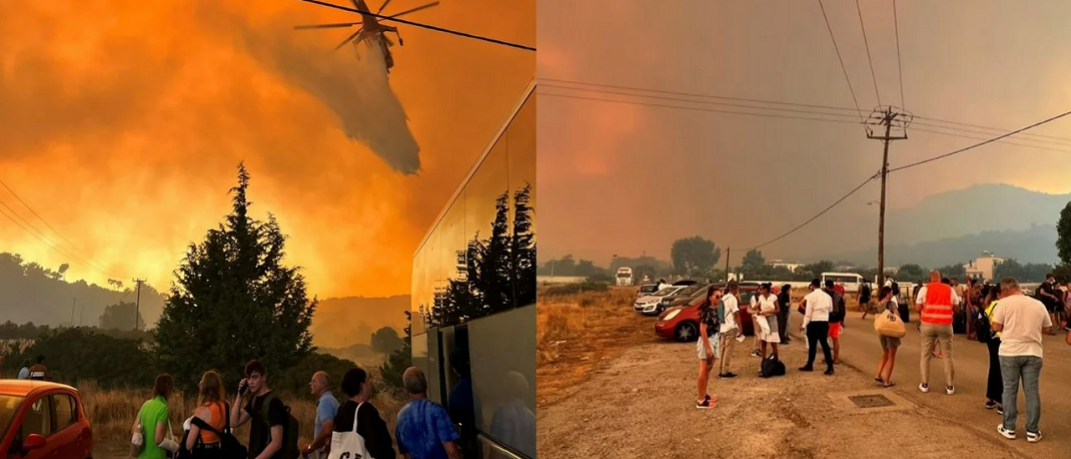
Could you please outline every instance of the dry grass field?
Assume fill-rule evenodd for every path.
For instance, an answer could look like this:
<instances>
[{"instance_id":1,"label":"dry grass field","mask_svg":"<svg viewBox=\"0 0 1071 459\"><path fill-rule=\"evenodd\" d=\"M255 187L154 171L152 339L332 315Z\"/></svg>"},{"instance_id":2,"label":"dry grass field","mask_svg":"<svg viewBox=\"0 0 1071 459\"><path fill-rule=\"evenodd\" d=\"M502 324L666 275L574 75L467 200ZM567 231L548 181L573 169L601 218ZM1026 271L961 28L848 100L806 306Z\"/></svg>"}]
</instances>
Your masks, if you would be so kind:
<instances>
[{"instance_id":1,"label":"dry grass field","mask_svg":"<svg viewBox=\"0 0 1071 459\"><path fill-rule=\"evenodd\" d=\"M624 350L637 343L654 341L653 328L653 319L639 320L632 308L636 293L634 288L611 288L604 292L593 292L559 296L538 294L537 310L537 407L547 406L569 395L570 390L586 379L599 362L619 356Z\"/></svg>"},{"instance_id":2,"label":"dry grass field","mask_svg":"<svg viewBox=\"0 0 1071 459\"><path fill-rule=\"evenodd\" d=\"M151 390L102 390L91 382L79 384L78 388L87 413L93 426L95 457L106 459L128 457L128 443L130 439L130 429L137 412L150 395ZM283 397L299 424L301 431L299 445L310 441L313 435L316 406L313 396L299 398ZM176 436L180 436L183 422L192 415L193 410L196 406L196 399L173 396L169 403L171 425ZM392 435L398 411L404 403L393 398L390 394L377 393L372 402L387 423ZM248 424L236 430L235 435L245 444L248 439Z\"/></svg>"}]
</instances>

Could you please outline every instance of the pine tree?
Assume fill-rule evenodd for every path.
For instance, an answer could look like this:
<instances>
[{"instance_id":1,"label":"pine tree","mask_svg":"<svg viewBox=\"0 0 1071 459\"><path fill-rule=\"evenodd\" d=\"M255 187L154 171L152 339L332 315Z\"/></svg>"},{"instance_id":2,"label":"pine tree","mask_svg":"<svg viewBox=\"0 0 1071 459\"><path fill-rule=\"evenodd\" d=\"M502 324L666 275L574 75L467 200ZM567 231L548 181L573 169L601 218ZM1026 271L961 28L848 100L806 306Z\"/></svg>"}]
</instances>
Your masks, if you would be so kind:
<instances>
[{"instance_id":1,"label":"pine tree","mask_svg":"<svg viewBox=\"0 0 1071 459\"><path fill-rule=\"evenodd\" d=\"M174 375L178 384L187 389L195 388L202 372L212 369L220 370L228 383L236 382L246 361L257 357L264 363L269 374L280 373L311 352L312 338L309 328L317 300L308 301L304 279L297 268L283 265L285 239L274 216L270 215L267 222L256 221L247 214L251 203L246 199L250 177L244 166L239 164L238 186L232 189L233 209L222 225L209 231L202 243L190 245L186 256L176 271L176 277L156 330L157 356L161 369Z\"/></svg>"}]
</instances>

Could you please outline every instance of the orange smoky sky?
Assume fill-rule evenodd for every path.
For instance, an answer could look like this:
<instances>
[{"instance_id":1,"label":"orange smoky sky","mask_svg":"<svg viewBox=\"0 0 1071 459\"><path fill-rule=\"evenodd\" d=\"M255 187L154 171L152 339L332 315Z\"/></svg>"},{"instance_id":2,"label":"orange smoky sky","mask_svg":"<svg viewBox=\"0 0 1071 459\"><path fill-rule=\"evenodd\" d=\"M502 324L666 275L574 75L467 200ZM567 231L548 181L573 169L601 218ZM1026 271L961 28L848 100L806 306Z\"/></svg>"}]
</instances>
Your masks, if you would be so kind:
<instances>
[{"instance_id":1,"label":"orange smoky sky","mask_svg":"<svg viewBox=\"0 0 1071 459\"><path fill-rule=\"evenodd\" d=\"M67 278L104 284L107 278L143 278L164 290L189 243L197 242L229 212L228 189L236 184L236 165L243 160L252 175L250 194L256 219L273 212L289 237L288 261L303 267L311 293L320 296L384 296L409 293L412 254L424 233L506 116L535 72L535 53L398 24L406 45L392 47L396 64L388 80L394 95L377 91L366 61L358 62L351 48L330 52L350 32L342 30L293 31L298 24L357 21L353 14L293 0L248 1L162 1L104 0L0 2L0 178L64 237L55 234L1 186L0 199L49 237L25 231L7 218L0 218L0 251L12 251L52 269L70 262ZM438 7L408 15L405 19L535 46L535 1L443 0ZM400 12L429 2L418 0L394 0L384 13ZM419 145L419 160L413 153L406 145ZM382 1L369 0L375 10Z\"/></svg>"},{"instance_id":2,"label":"orange smoky sky","mask_svg":"<svg viewBox=\"0 0 1071 459\"><path fill-rule=\"evenodd\" d=\"M854 108L854 103L817 2L590 0L540 0L538 11L540 101L538 143L541 214L540 255L544 260L569 254L605 265L614 256L654 255L667 260L673 240L697 234L733 248L734 264L744 252L737 250L772 239L819 212L881 168L881 148L859 125L712 113L703 109L749 111L738 107L690 102L688 93ZM1014 130L1071 109L1071 61L1064 58L1071 41L1071 4L1064 2L1016 2L986 1L898 2L901 68L898 64L892 2L860 2L875 73L872 79L855 1L827 0L824 4L863 116L880 104L903 106L915 115ZM912 206L927 196L980 184L1005 183L1050 193L1071 192L1071 145L1017 141L1063 151L1051 151L1001 143L890 176L890 206ZM873 183L807 228L767 248L767 257L803 243L834 251L836 222L851 220L870 232L877 228L876 208L865 203L879 199L879 185ZM949 132L978 139L940 135L918 129L889 150L892 168L958 149L996 135L960 126ZM617 95L622 89L566 83L557 80L686 93L656 95L685 101ZM1071 137L1071 117L1031 131L1050 136ZM621 103L614 100L700 108L689 110ZM764 110L759 113L814 117L806 113ZM904 95L901 100L899 71L902 67Z\"/></svg>"}]
</instances>

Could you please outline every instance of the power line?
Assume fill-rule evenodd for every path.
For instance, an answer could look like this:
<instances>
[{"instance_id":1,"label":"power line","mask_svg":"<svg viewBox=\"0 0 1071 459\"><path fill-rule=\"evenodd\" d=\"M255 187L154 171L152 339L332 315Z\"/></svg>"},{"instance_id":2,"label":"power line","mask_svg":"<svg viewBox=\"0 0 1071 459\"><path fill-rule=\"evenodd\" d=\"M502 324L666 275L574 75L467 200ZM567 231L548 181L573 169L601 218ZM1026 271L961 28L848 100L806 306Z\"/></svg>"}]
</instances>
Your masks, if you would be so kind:
<instances>
[{"instance_id":1,"label":"power line","mask_svg":"<svg viewBox=\"0 0 1071 459\"><path fill-rule=\"evenodd\" d=\"M920 123L917 125L928 127L934 129L926 129L912 126L912 131L917 131L976 140L985 140L995 133L962 130L958 130L944 126ZM1020 143L1005 140L1001 140L1000 143L1008 145L1012 145L1053 151L1066 152L1071 153L1071 150L1048 147L1041 145L1036 145ZM1070 144L1027 138L1021 138L1022 141L1035 142L1046 145L1051 145L1071 148ZM973 134L979 134L986 137L980 137L962 134L962 133ZM952 133L946 131L953 131Z\"/></svg>"},{"instance_id":2,"label":"power line","mask_svg":"<svg viewBox=\"0 0 1071 459\"><path fill-rule=\"evenodd\" d=\"M822 13L839 61L846 81L852 97L860 122L864 122L863 117L856 95L852 86L838 46L827 15L823 5L822 0L818 0Z\"/></svg>"},{"instance_id":3,"label":"power line","mask_svg":"<svg viewBox=\"0 0 1071 459\"><path fill-rule=\"evenodd\" d=\"M864 23L861 11L859 0L856 0L858 15L863 35L866 51L873 83L879 107L881 104L880 94L876 80L876 75L874 69Z\"/></svg>"},{"instance_id":4,"label":"power line","mask_svg":"<svg viewBox=\"0 0 1071 459\"><path fill-rule=\"evenodd\" d=\"M960 126L970 127L1003 133L1010 131L1009 129L989 127L981 125L944 120L932 117L916 116L916 119L926 120ZM1071 142L1071 138L1034 133L1023 133L1022 137L1033 137L1051 139L1060 141Z\"/></svg>"},{"instance_id":5,"label":"power line","mask_svg":"<svg viewBox=\"0 0 1071 459\"><path fill-rule=\"evenodd\" d=\"M538 80L584 86L609 88L640 92L645 92L703 98L728 100L786 106L810 108L841 111L858 112L857 108L840 107L823 105L787 102L762 99L748 98L686 92L644 88L631 86L616 85L584 82L572 80L539 77Z\"/></svg>"},{"instance_id":6,"label":"power line","mask_svg":"<svg viewBox=\"0 0 1071 459\"><path fill-rule=\"evenodd\" d=\"M99 269L81 258L68 252L54 244L50 239L22 217L3 201L0 201L0 206L7 209L7 212L0 208L0 214L2 214L18 226L53 250L66 257L67 257L91 270L110 277L116 277L114 273L104 270ZM25 225L19 221L25 222ZM12 213L9 216L8 212Z\"/></svg>"},{"instance_id":7,"label":"power line","mask_svg":"<svg viewBox=\"0 0 1071 459\"><path fill-rule=\"evenodd\" d=\"M857 192L880 175L880 172L871 176L830 205L804 222L781 235L761 244L751 247L745 250L754 250L771 244L783 239L806 226L834 208L848 198Z\"/></svg>"},{"instance_id":8,"label":"power line","mask_svg":"<svg viewBox=\"0 0 1071 459\"><path fill-rule=\"evenodd\" d=\"M553 93L541 92L537 95L543 96L574 99L579 100L595 101L664 108L693 111L763 117L772 118L789 119L850 124L860 124L856 121L850 121L838 119L827 119L797 116L770 114L763 113L741 112L726 110L722 110L698 107L687 107L676 105L660 104L645 102L603 98L578 96L572 95Z\"/></svg>"},{"instance_id":9,"label":"power line","mask_svg":"<svg viewBox=\"0 0 1071 459\"><path fill-rule=\"evenodd\" d=\"M902 67L900 45L898 26L898 17L896 5L896 0L893 0L894 23L894 27L896 39L897 53L897 60L899 76L899 80L901 100L901 107L906 109L904 98Z\"/></svg>"},{"instance_id":10,"label":"power line","mask_svg":"<svg viewBox=\"0 0 1071 459\"><path fill-rule=\"evenodd\" d=\"M703 100L698 100L694 98L684 98L652 95L640 94L625 92L583 88L550 84L543 84L542 87L547 88L562 89L587 92L656 99L702 104L761 110L768 110L817 115L840 117L855 118L854 116L846 114L832 113L792 108L768 107Z\"/></svg>"},{"instance_id":11,"label":"power line","mask_svg":"<svg viewBox=\"0 0 1071 459\"><path fill-rule=\"evenodd\" d=\"M371 16L382 20L395 22L449 34L516 48L531 51L536 51L536 48L491 38L443 28L441 27L424 24L393 17L346 7L317 0L299 0L301 1L339 10Z\"/></svg>"},{"instance_id":12,"label":"power line","mask_svg":"<svg viewBox=\"0 0 1071 459\"><path fill-rule=\"evenodd\" d=\"M724 114L835 123L848 124L859 124L853 120L805 116L793 116L767 113L745 112L653 103L648 102L592 97L587 97L565 94L540 92L540 95L553 97L592 101L596 101L663 108ZM785 111L831 117L850 117L850 115L787 109L772 107L761 107L665 97L636 94L629 94L611 91L592 90L553 85L543 85L557 89L568 89L598 93L612 94L678 101L701 104L720 105L757 110L766 110ZM1049 151L1071 153L1071 150L1066 150L1038 145L1033 145L1001 140L1002 144ZM985 138L916 127L917 131L976 140L985 140ZM940 129L977 134L990 135L991 133L916 122L917 125ZM1023 140L1061 146L1071 146L1051 141L1023 138ZM948 122L956 124L962 123Z\"/></svg>"},{"instance_id":13,"label":"power line","mask_svg":"<svg viewBox=\"0 0 1071 459\"><path fill-rule=\"evenodd\" d=\"M1069 115L1071 115L1071 110L1063 113L1027 126L984 141L970 146L966 147L944 154L932 157L927 159L891 169L890 173L899 171L915 167L959 154L963 153L972 149L992 143L1019 133L1051 122Z\"/></svg>"},{"instance_id":14,"label":"power line","mask_svg":"<svg viewBox=\"0 0 1071 459\"><path fill-rule=\"evenodd\" d=\"M581 86L597 88L609 88L637 92L674 95L696 98L737 101L764 104L847 112L855 113L857 109L848 107L790 102L762 99L727 96L720 95L646 88L634 86L595 83L572 80L538 77L538 80ZM1004 128L999 128L948 120L933 117L915 116L914 124L924 126L990 135L1002 134L1011 130ZM1055 141L1071 143L1071 138L1033 133L1021 133L1020 136L1027 140L1036 141L1028 137L1034 137L1048 139ZM933 122L986 130L991 132L972 131L960 128L953 128L920 122L917 120L925 120ZM620 94L615 92L573 87L567 89L614 94ZM812 112L812 114L819 114L828 116L843 117L847 115L834 113ZM661 98L643 94L627 94L631 96L653 98ZM697 100L688 100L696 103L719 104L715 102ZM774 107L747 107L764 110L778 110ZM558 85L541 83L545 87L559 87ZM672 98L662 98L668 100L675 100ZM1035 140L1039 142L1046 142L1041 140Z\"/></svg>"},{"instance_id":15,"label":"power line","mask_svg":"<svg viewBox=\"0 0 1071 459\"><path fill-rule=\"evenodd\" d=\"M80 251L78 247L50 224L26 202L9 186L0 179L0 184L26 208L31 213L49 229L69 245L74 252L78 252ZM86 263L94 264L98 271L103 270L107 271L107 268L90 260ZM39 233L47 238L43 232L34 228ZM9 208L17 217L18 215L14 210ZM30 223L24 219L23 219L28 224ZM19 216L20 220L23 217Z\"/></svg>"}]
</instances>

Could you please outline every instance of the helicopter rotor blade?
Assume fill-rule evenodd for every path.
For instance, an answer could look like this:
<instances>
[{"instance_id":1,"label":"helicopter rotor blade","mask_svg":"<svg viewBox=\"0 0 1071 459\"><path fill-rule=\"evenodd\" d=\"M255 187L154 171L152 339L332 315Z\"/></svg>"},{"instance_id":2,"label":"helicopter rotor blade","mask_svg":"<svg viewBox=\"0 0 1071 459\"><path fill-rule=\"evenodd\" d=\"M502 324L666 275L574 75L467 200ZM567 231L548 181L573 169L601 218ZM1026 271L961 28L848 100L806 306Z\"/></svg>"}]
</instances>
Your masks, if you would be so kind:
<instances>
[{"instance_id":1,"label":"helicopter rotor blade","mask_svg":"<svg viewBox=\"0 0 1071 459\"><path fill-rule=\"evenodd\" d=\"M308 30L317 29L340 28L346 28L361 24L361 22L356 22L354 23L340 23L326 24L304 25L299 25L294 27L294 30Z\"/></svg>"},{"instance_id":2,"label":"helicopter rotor blade","mask_svg":"<svg viewBox=\"0 0 1071 459\"><path fill-rule=\"evenodd\" d=\"M359 35L363 31L363 27L362 27L348 37L342 42L333 49L336 51L340 49L351 41Z\"/></svg>"},{"instance_id":3,"label":"helicopter rotor blade","mask_svg":"<svg viewBox=\"0 0 1071 459\"><path fill-rule=\"evenodd\" d=\"M377 14L381 14L382 12L387 6L391 1L392 0L386 0L376 13Z\"/></svg>"},{"instance_id":4,"label":"helicopter rotor blade","mask_svg":"<svg viewBox=\"0 0 1071 459\"><path fill-rule=\"evenodd\" d=\"M406 11L391 15L390 18L395 18L399 17L416 12L433 7L437 6L440 4L439 0L416 8L414 8Z\"/></svg>"}]
</instances>

